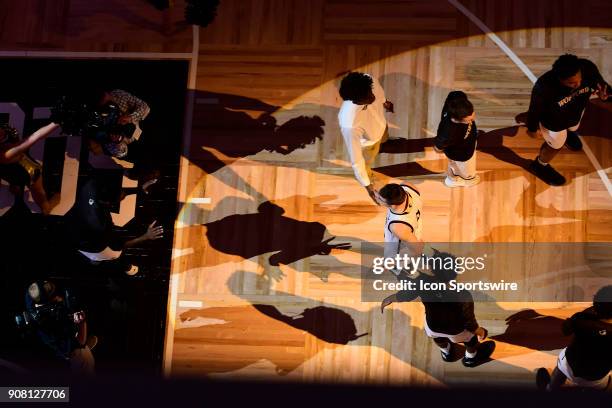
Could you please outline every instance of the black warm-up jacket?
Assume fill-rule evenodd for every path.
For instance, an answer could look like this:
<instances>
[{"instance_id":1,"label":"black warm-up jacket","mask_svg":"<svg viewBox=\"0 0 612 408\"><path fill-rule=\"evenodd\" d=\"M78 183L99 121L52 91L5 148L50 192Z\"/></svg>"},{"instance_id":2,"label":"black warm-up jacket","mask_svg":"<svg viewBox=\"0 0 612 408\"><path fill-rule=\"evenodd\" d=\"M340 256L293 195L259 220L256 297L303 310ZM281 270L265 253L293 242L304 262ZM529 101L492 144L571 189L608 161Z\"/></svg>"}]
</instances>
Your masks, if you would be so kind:
<instances>
[{"instance_id":1,"label":"black warm-up jacket","mask_svg":"<svg viewBox=\"0 0 612 408\"><path fill-rule=\"evenodd\" d=\"M592 93L596 91L598 84L606 84L595 64L586 59L580 59L582 79L581 85L575 90L563 86L553 71L548 71L538 79L532 90L527 122L528 130L534 132L538 130L540 122L547 129L554 131L561 131L574 126L578 123ZM608 93L612 91L608 84Z\"/></svg>"}]
</instances>

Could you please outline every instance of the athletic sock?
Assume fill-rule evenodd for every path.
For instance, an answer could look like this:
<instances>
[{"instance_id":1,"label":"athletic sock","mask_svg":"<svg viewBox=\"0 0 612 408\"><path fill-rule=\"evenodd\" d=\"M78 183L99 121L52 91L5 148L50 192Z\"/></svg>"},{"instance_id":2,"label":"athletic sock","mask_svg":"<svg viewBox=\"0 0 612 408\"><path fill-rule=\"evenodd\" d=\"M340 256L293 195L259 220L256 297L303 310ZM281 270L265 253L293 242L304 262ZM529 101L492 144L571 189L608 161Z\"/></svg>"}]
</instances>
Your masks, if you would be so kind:
<instances>
[{"instance_id":1,"label":"athletic sock","mask_svg":"<svg viewBox=\"0 0 612 408\"><path fill-rule=\"evenodd\" d=\"M477 353L477 351L472 353L471 353L466 350L465 355L468 358L472 358L476 357Z\"/></svg>"},{"instance_id":2,"label":"athletic sock","mask_svg":"<svg viewBox=\"0 0 612 408\"><path fill-rule=\"evenodd\" d=\"M538 163L544 166L546 166L549 164L542 161L541 160L539 156L535 159L539 162Z\"/></svg>"}]
</instances>

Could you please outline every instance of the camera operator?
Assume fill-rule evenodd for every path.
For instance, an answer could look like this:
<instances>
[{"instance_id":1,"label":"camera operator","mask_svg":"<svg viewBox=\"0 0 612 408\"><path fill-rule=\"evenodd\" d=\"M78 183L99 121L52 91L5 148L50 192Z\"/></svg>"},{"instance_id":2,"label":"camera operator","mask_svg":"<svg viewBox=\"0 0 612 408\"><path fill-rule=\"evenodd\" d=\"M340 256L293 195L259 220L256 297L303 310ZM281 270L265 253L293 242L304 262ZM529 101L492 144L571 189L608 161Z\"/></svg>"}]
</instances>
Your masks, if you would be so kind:
<instances>
[{"instance_id":1,"label":"camera operator","mask_svg":"<svg viewBox=\"0 0 612 408\"><path fill-rule=\"evenodd\" d=\"M92 93L92 105L99 115L100 121L105 124L92 134L95 136L90 139L90 148L94 153L102 151L111 156L132 161L133 157L128 157L128 146L138 139L137 132L139 122L145 119L150 111L148 104L144 101L126 91L119 89L99 89ZM137 143L132 150L138 150Z\"/></svg>"},{"instance_id":2,"label":"camera operator","mask_svg":"<svg viewBox=\"0 0 612 408\"><path fill-rule=\"evenodd\" d=\"M140 122L146 118L150 112L149 106L146 102L124 90L107 88L87 89L63 96L56 103L52 110L52 120L60 124L65 133L82 136L86 139L90 151L96 155L106 155L133 163L135 168L126 171L126 176L132 179L138 179L144 192L149 193L148 189L159 180L159 172L156 168L156 160L139 136L142 132L139 126Z\"/></svg>"},{"instance_id":3,"label":"camera operator","mask_svg":"<svg viewBox=\"0 0 612 408\"><path fill-rule=\"evenodd\" d=\"M73 372L92 374L94 369L94 358L90 350L98 340L95 336L88 339L87 334L87 323L83 309L79 308L75 298L68 289L61 290L51 281L44 280L32 283L27 289L25 299L26 310L23 314L21 322L31 329L36 338L44 348L51 352L55 358L67 363Z\"/></svg>"}]
</instances>

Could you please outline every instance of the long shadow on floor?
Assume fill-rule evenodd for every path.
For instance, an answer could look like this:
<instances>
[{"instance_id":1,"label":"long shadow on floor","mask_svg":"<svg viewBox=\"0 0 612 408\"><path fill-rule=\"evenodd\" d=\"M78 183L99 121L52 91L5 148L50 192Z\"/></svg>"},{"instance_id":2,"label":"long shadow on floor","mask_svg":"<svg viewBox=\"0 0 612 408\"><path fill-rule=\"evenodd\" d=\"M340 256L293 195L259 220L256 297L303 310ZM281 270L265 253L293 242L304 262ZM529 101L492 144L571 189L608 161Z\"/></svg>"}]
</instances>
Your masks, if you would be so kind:
<instances>
[{"instance_id":1,"label":"long shadow on floor","mask_svg":"<svg viewBox=\"0 0 612 408\"><path fill-rule=\"evenodd\" d=\"M175 335L176 341L190 343L191 353L200 348L203 359L189 368L199 372L230 372L250 365L262 359L270 360L275 365L277 374L287 374L323 350L358 341L358 346L371 346L371 333L362 333L357 322L376 321L373 315L381 313L379 307L362 312L350 307L320 304L320 302L277 291L269 298L272 303L277 298L291 298L290 307L301 309L298 313L291 315L283 313L273 304L266 305L259 302L251 306L189 310L180 315L181 325ZM425 374L435 377L439 373L430 373L432 367L429 353L415 353L400 346L405 342L387 341L383 347L387 352ZM422 329L412 326L410 316L398 310L384 312L393 314L393 327L402 327L397 333L412 333L412 350L429 350L433 346ZM254 344L265 345L258 354L236 351L233 359L226 359L215 354L215 347L225 344ZM257 278L251 272L237 271L228 279L227 288L237 288L247 278ZM322 342L314 344L308 343L305 332ZM235 292L234 295L247 299L249 295ZM527 371L519 367L508 365L508 369ZM260 317L252 313L258 311ZM369 340L359 341L361 337ZM304 348L295 350L290 347Z\"/></svg>"},{"instance_id":2,"label":"long shadow on floor","mask_svg":"<svg viewBox=\"0 0 612 408\"><path fill-rule=\"evenodd\" d=\"M492 339L503 342L524 347L535 350L545 351L556 350L566 347L569 343L569 338L562 336L562 327L564 320L557 317L542 315L532 309L519 311L505 319L508 326L503 334L493 336Z\"/></svg>"}]
</instances>

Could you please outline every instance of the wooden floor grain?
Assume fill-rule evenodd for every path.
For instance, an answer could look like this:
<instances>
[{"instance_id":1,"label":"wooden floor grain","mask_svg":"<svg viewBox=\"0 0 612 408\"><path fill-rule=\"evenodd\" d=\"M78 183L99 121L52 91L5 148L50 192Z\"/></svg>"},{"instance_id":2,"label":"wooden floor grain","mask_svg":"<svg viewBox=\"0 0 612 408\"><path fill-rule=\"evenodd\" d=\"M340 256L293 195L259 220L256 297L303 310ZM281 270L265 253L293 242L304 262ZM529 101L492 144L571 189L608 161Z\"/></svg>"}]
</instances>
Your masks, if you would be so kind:
<instances>
[{"instance_id":1,"label":"wooden floor grain","mask_svg":"<svg viewBox=\"0 0 612 408\"><path fill-rule=\"evenodd\" d=\"M365 191L354 180L337 124L339 77L348 70L367 71L379 79L396 110L389 118L390 135L411 141L393 153L381 153L375 167L377 186L392 180L409 180L420 187L425 205L423 216L425 241L488 242L609 242L612 238L612 199L586 153L563 151L553 163L571 182L560 188L548 187L524 169L543 141L530 139L514 117L527 109L532 84L516 65L477 27L447 1L295 0L222 0L215 23L201 30L193 120L180 195L184 197L176 226L165 365L167 374L236 378L251 377L281 380L442 385L484 383L533 385L536 367L552 367L563 341L554 331L561 319L583 308L585 304L552 303L477 303L476 316L497 341L495 360L471 371L458 364L442 364L436 347L423 332L423 308L419 303L401 304L381 314L376 303L361 302L357 252L317 245L349 243L356 249L362 242L381 241L385 212L371 204ZM140 2L62 1L51 7L49 2L26 0L1 8L0 46L5 50L42 49L54 50L191 52L191 29L180 24L180 6L170 11L170 26L163 26L163 16ZM604 0L584 0L579 8L570 0L465 0L461 1L492 30L538 75L548 70L557 56L567 51L592 59L608 81L612 80L612 4ZM442 183L447 160L420 142L434 136L444 98L453 88L466 91L475 105L478 127L486 132L479 141L478 168L483 183L466 190L449 190ZM604 172L611 175L610 108L594 103L587 110L581 132ZM526 328L550 348L514 343L505 335L508 317L527 308L546 317L542 326ZM192 203L189 199L209 197L211 204ZM18 25L16 15L33 15Z\"/></svg>"}]
</instances>

